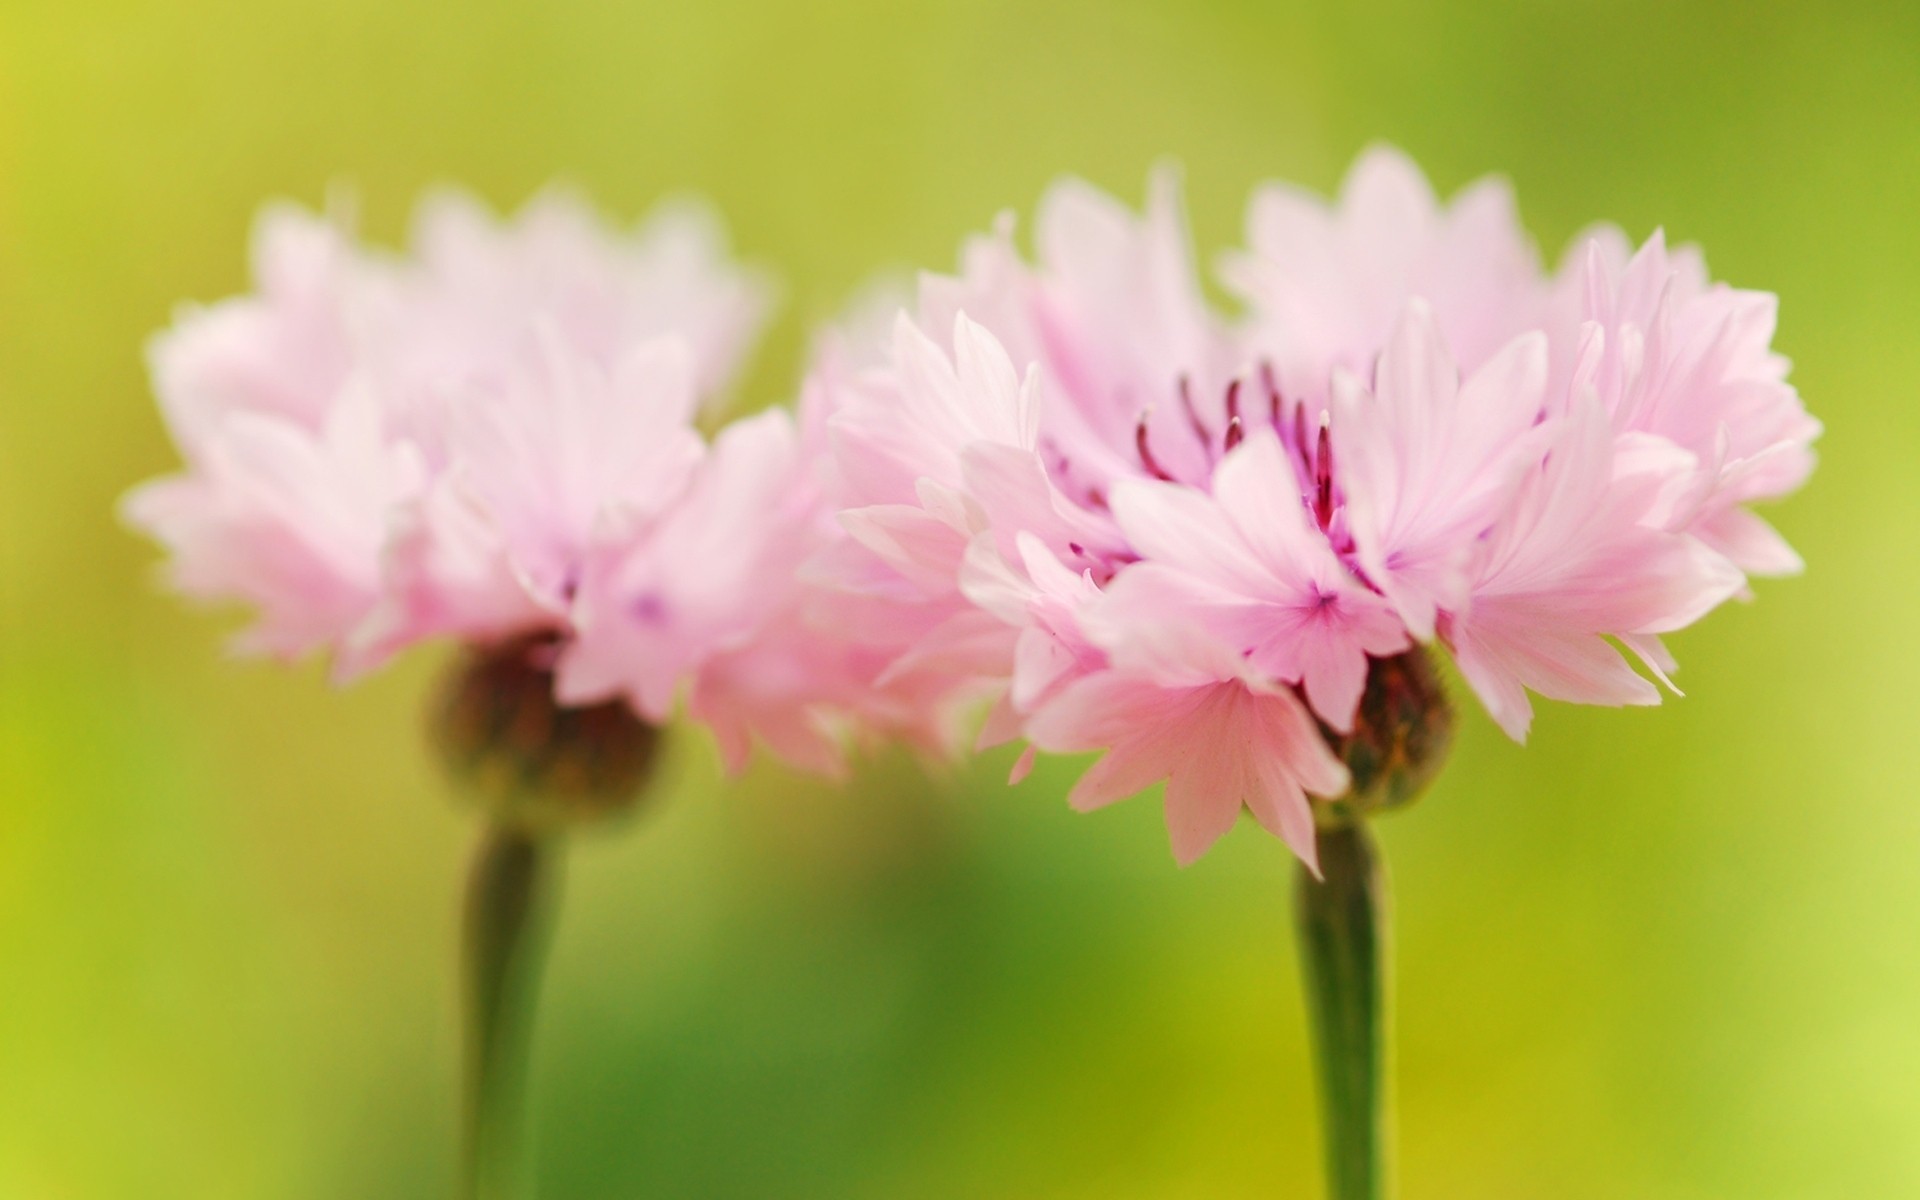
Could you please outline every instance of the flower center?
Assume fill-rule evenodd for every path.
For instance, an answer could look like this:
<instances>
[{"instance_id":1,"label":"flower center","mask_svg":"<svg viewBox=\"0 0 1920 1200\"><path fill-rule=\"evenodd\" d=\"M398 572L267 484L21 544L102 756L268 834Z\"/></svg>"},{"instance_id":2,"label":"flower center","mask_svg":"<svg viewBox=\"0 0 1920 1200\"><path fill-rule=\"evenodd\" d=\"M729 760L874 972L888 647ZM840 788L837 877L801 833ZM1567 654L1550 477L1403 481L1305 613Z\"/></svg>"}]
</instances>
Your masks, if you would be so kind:
<instances>
[{"instance_id":1,"label":"flower center","mask_svg":"<svg viewBox=\"0 0 1920 1200\"><path fill-rule=\"evenodd\" d=\"M1187 430L1209 476L1220 460L1244 441L1251 422L1264 422L1275 433L1291 461L1303 499L1321 530L1331 533L1339 506L1334 483L1329 415L1325 410L1310 418L1305 402L1286 396L1270 363L1261 363L1250 382L1246 377L1235 377L1226 386L1218 409L1224 420L1217 436L1196 402L1191 377L1183 375L1175 388ZM1134 426L1133 449L1143 470L1155 479L1205 486L1205 479L1184 479L1167 465L1175 458L1155 453L1154 410L1151 404L1140 411ZM1257 387L1258 411L1243 412L1243 396Z\"/></svg>"}]
</instances>

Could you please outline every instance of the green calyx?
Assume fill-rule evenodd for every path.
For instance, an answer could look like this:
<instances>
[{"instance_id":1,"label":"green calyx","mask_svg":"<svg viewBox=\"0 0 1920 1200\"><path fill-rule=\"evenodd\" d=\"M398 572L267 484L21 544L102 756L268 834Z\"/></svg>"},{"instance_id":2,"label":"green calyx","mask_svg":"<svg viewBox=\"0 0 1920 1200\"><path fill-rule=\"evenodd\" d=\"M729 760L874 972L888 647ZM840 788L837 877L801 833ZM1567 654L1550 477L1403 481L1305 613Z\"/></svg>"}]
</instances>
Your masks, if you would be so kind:
<instances>
[{"instance_id":1,"label":"green calyx","mask_svg":"<svg viewBox=\"0 0 1920 1200\"><path fill-rule=\"evenodd\" d=\"M456 783L499 825L537 835L613 817L631 810L652 767L659 740L659 729L639 718L622 699L582 707L563 707L555 700L552 662L558 646L550 636L529 636L470 650L454 666L430 720L432 738Z\"/></svg>"},{"instance_id":2,"label":"green calyx","mask_svg":"<svg viewBox=\"0 0 1920 1200\"><path fill-rule=\"evenodd\" d=\"M1418 647L1397 656L1372 661L1352 733L1342 734L1322 726L1330 748L1348 767L1353 784L1344 797L1316 804L1316 815L1323 826L1339 826L1411 804L1428 788L1445 763L1454 733L1454 714L1441 681L1426 651Z\"/></svg>"}]
</instances>

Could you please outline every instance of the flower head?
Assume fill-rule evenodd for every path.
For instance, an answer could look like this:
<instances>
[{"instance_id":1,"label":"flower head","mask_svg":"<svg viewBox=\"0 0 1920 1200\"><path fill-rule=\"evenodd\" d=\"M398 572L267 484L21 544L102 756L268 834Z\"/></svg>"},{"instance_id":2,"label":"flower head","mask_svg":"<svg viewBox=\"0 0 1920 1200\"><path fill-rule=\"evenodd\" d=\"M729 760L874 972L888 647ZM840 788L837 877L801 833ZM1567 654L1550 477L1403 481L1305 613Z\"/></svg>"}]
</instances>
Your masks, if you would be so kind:
<instances>
[{"instance_id":1,"label":"flower head","mask_svg":"<svg viewBox=\"0 0 1920 1200\"><path fill-rule=\"evenodd\" d=\"M817 636L796 615L809 605L795 568L831 523L816 503L801 429L781 410L735 421L709 443L695 423L736 373L765 312L769 289L757 273L730 261L717 221L702 207L670 204L632 231L613 230L576 197L555 191L503 222L463 195L441 193L420 206L409 254L386 257L358 246L335 224L288 209L269 209L255 235L254 294L184 313L153 345L155 383L186 469L130 495L127 515L170 549L172 580L192 596L249 603L258 615L241 648L286 658L327 651L342 678L370 669L418 641L442 637L475 647L539 647L539 670L569 706L623 698L647 721L662 722L685 694L737 763L755 732L807 766L832 762L829 708L858 691L847 679L887 665L798 643ZM794 658L837 661L838 672L793 667Z\"/></svg>"},{"instance_id":2,"label":"flower head","mask_svg":"<svg viewBox=\"0 0 1920 1200\"><path fill-rule=\"evenodd\" d=\"M1057 186L1041 204L1033 262L1019 254L1008 218L965 248L957 277L931 278L865 372L816 376L832 407L841 518L853 541L823 568L850 595L881 605L905 661L933 663L1000 693L984 740L1020 737L1048 751L1106 750L1073 796L1085 808L1168 779L1167 816L1177 858L1193 859L1246 809L1311 863L1314 819L1401 800L1432 768L1400 759L1445 746L1445 717L1423 725L1400 702L1445 703L1407 654L1425 643L1445 647L1503 729L1525 736L1531 692L1594 704L1655 703L1660 692L1620 655L1624 646L1663 680L1673 664L1659 640L1744 589L1746 572L1789 567L1791 556L1742 505L1783 493L1805 477L1815 431L1770 349L1771 300L1709 284L1695 254L1669 255L1658 238L1632 256L1612 234L1596 235L1557 280L1542 273L1503 184L1482 183L1443 206L1404 156L1377 150L1362 158L1335 204L1277 185L1255 193L1248 248L1226 260L1225 281L1248 302L1236 321L1211 310L1198 286L1173 177L1157 175L1141 215L1076 182ZM1326 739L1370 776L1348 804L1332 806L1355 782ZM1374 799L1380 762L1397 762L1395 781Z\"/></svg>"}]
</instances>

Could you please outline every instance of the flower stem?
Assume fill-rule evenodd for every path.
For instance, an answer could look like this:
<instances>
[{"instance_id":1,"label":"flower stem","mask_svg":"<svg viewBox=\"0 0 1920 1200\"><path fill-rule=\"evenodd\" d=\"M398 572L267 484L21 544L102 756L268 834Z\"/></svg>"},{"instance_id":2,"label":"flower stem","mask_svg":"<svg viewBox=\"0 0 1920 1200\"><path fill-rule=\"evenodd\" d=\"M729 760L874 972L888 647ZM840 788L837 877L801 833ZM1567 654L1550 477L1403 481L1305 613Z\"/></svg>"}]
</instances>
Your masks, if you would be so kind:
<instances>
[{"instance_id":1,"label":"flower stem","mask_svg":"<svg viewBox=\"0 0 1920 1200\"><path fill-rule=\"evenodd\" d=\"M1296 915L1310 1020L1317 1052L1330 1200L1383 1200L1387 1197L1385 959L1387 913L1383 870L1365 821L1355 821L1318 832L1318 854L1322 878L1317 880L1302 867L1296 882Z\"/></svg>"},{"instance_id":2,"label":"flower stem","mask_svg":"<svg viewBox=\"0 0 1920 1200\"><path fill-rule=\"evenodd\" d=\"M527 832L501 823L485 829L475 850L467 886L464 931L464 975L467 1024L463 1177L460 1194L468 1200L500 1200L514 1192L527 1036L543 957L549 894L554 882L557 847Z\"/></svg>"}]
</instances>

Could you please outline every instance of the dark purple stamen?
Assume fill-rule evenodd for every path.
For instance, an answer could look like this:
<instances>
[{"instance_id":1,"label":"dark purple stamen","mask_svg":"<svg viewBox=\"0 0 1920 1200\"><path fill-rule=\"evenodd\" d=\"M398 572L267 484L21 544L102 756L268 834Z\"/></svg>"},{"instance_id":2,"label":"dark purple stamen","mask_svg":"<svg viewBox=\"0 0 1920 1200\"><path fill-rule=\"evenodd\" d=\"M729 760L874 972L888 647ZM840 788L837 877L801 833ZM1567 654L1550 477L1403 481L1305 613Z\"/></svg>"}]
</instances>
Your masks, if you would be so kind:
<instances>
[{"instance_id":1,"label":"dark purple stamen","mask_svg":"<svg viewBox=\"0 0 1920 1200\"><path fill-rule=\"evenodd\" d=\"M1244 427L1240 417L1236 414L1231 417L1223 440L1224 449L1231 452L1244 438Z\"/></svg>"},{"instance_id":2,"label":"dark purple stamen","mask_svg":"<svg viewBox=\"0 0 1920 1200\"><path fill-rule=\"evenodd\" d=\"M1149 408L1143 412L1137 425L1135 439L1137 452L1143 466L1151 475L1163 481L1173 481L1173 477L1157 462L1150 449L1148 424L1153 411Z\"/></svg>"},{"instance_id":3,"label":"dark purple stamen","mask_svg":"<svg viewBox=\"0 0 1920 1200\"><path fill-rule=\"evenodd\" d=\"M1331 524L1333 506L1331 468L1330 428L1324 420L1319 428L1315 449L1314 475L1315 479L1315 491L1314 508L1316 519L1323 530Z\"/></svg>"}]
</instances>

